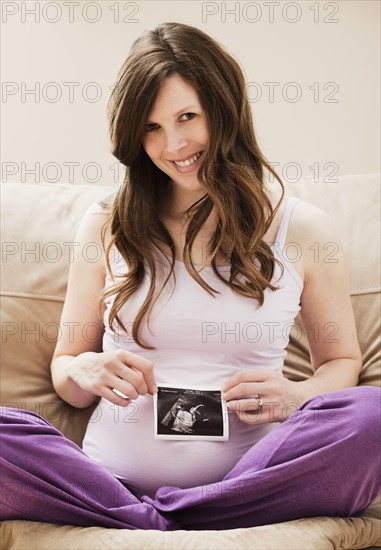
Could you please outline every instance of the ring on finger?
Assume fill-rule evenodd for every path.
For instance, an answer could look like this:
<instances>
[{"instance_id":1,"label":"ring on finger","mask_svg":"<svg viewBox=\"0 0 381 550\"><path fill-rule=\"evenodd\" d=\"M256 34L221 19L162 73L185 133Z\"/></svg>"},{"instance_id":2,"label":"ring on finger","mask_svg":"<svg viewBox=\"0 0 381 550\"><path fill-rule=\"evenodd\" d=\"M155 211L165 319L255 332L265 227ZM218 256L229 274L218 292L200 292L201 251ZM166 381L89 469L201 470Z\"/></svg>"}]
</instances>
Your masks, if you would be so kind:
<instances>
[{"instance_id":1,"label":"ring on finger","mask_svg":"<svg viewBox=\"0 0 381 550\"><path fill-rule=\"evenodd\" d=\"M258 411L262 410L264 404L262 400L258 395L255 400L258 406Z\"/></svg>"}]
</instances>

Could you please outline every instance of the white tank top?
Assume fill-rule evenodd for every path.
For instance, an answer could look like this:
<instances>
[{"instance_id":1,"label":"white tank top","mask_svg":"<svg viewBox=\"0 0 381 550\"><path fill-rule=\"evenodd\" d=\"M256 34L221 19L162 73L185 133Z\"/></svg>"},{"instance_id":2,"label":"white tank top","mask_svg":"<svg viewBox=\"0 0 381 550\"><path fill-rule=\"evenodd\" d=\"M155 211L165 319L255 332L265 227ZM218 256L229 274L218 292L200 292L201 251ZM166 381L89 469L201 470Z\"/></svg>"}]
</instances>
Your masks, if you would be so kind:
<instances>
[{"instance_id":1,"label":"white tank top","mask_svg":"<svg viewBox=\"0 0 381 550\"><path fill-rule=\"evenodd\" d=\"M239 295L218 280L211 267L205 268L200 274L211 286L220 292L214 297L208 294L189 274L181 261L175 261L176 286L171 278L152 311L149 328L142 322L139 333L142 341L156 347L153 351L142 348L118 328L116 336L108 327L108 318L114 295L106 299L106 309L104 315L105 331L103 341L103 351L111 351L122 347L134 353L143 355L154 364L154 374L157 383L219 388L240 369L269 369L281 375L291 327L300 308L300 299L304 283L287 256L284 246L290 216L298 198L287 196L287 202L272 250L285 267L282 278L280 267L276 264L272 283L280 287L277 291L265 290L265 302L260 308L256 300ZM90 419L83 443L85 453L131 487L135 494L153 496L160 486L175 486L183 488L220 481L249 448L279 424L275 423L258 426L240 422L234 412L229 412L229 441L175 441L155 439L153 431L153 397L141 396L128 407L119 407L102 398ZM147 294L149 282L146 275L142 285L121 309L119 315L124 325L129 328ZM120 253L117 258L110 260L115 281L128 270ZM228 279L230 266L223 266L218 269ZM109 286L113 281L107 271L105 285ZM160 276L157 288L161 288Z\"/></svg>"}]
</instances>

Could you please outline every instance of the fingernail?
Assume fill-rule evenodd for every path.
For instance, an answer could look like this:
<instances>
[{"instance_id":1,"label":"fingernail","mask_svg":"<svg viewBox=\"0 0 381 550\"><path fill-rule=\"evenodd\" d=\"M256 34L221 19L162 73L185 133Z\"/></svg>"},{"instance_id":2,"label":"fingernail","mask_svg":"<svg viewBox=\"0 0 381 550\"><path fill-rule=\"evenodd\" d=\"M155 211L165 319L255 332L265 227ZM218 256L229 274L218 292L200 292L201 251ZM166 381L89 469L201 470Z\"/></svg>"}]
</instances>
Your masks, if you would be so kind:
<instances>
[{"instance_id":1,"label":"fingernail","mask_svg":"<svg viewBox=\"0 0 381 550\"><path fill-rule=\"evenodd\" d=\"M156 385L153 387L153 392L154 394L158 392L158 389Z\"/></svg>"}]
</instances>

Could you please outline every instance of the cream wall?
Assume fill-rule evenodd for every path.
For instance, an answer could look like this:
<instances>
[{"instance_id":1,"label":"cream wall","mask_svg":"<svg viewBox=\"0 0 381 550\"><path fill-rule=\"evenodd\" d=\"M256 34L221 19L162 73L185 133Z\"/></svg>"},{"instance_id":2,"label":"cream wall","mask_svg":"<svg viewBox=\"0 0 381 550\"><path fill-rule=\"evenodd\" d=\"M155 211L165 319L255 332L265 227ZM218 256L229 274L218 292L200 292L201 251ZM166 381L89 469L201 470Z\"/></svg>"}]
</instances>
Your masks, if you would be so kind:
<instances>
[{"instance_id":1,"label":"cream wall","mask_svg":"<svg viewBox=\"0 0 381 550\"><path fill-rule=\"evenodd\" d=\"M151 1L129 2L104 1L36 2L35 1L1 2L2 36L2 181L50 181L112 185L122 179L123 171L109 151L106 117L106 102L118 70L127 55L132 41L146 29L164 21L179 21L199 27L224 44L244 69L258 137L264 153L283 177L285 182L311 176L335 180L335 176L379 171L380 158L380 38L379 31L380 3L376 1L313 1L243 2ZM25 92L35 88L35 95Z\"/></svg>"}]
</instances>

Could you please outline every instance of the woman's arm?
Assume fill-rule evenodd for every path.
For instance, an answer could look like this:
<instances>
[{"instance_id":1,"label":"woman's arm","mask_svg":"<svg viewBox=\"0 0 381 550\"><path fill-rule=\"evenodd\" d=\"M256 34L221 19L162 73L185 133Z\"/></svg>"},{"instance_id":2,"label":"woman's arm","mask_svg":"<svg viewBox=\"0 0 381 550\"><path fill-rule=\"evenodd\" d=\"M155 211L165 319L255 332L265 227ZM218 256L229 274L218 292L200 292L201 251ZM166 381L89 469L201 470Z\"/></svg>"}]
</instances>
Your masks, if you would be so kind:
<instances>
[{"instance_id":1,"label":"woman's arm","mask_svg":"<svg viewBox=\"0 0 381 550\"><path fill-rule=\"evenodd\" d=\"M242 370L228 380L223 388L223 398L229 402L229 408L236 411L242 421L255 424L286 420L295 409L309 399L317 395L357 385L362 363L362 356L358 341L353 310L351 305L348 269L343 247L330 216L321 209L302 201L296 205L290 221L290 242L295 242L301 247L304 270L304 288L302 293L300 314L310 347L311 364L315 374L306 381L296 382L283 378L268 370ZM259 395L265 404L260 418L246 413L258 410L258 401L254 399L238 399L244 395Z\"/></svg>"},{"instance_id":2,"label":"woman's arm","mask_svg":"<svg viewBox=\"0 0 381 550\"><path fill-rule=\"evenodd\" d=\"M94 243L98 249L102 250L99 238L101 226L105 218L101 208L97 205L92 205L85 213L75 237L69 273L67 291L60 322L60 336L55 349L51 364L51 369L53 384L58 395L64 400L78 407L87 407L96 401L99 396L84 390L76 384L70 374L78 363L87 364L89 369L97 358L97 353L102 352L102 340L104 329L103 322L98 313L97 306L99 295L104 286L105 276L105 263L103 255L97 262L91 261L90 253L94 253L94 246L90 252L89 243Z\"/></svg>"},{"instance_id":3,"label":"woman's arm","mask_svg":"<svg viewBox=\"0 0 381 550\"><path fill-rule=\"evenodd\" d=\"M305 279L301 302L300 314L309 344L311 360L314 375L309 379L299 383L300 400L304 401L316 395L357 385L362 365L362 356L357 335L354 315L351 302L347 260L340 240L331 217L322 210L306 203L302 204L307 206L299 216L296 223L303 238L299 238L304 259Z\"/></svg>"},{"instance_id":4,"label":"woman's arm","mask_svg":"<svg viewBox=\"0 0 381 550\"><path fill-rule=\"evenodd\" d=\"M73 406L80 408L87 407L102 397L117 405L126 406L140 395L154 392L156 387L153 371L153 365L146 359L122 348L107 352L102 351L104 329L103 316L105 305L100 315L98 308L98 302L105 283L105 255L101 241L101 228L105 220L105 215L99 205L93 205L86 213L80 225L75 239L73 260L70 266L67 291L60 323L60 337L57 343L51 365L53 384L58 395ZM114 390L121 392L125 397L117 394Z\"/></svg>"}]
</instances>

